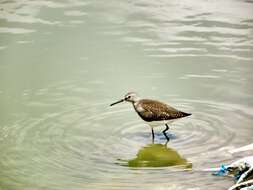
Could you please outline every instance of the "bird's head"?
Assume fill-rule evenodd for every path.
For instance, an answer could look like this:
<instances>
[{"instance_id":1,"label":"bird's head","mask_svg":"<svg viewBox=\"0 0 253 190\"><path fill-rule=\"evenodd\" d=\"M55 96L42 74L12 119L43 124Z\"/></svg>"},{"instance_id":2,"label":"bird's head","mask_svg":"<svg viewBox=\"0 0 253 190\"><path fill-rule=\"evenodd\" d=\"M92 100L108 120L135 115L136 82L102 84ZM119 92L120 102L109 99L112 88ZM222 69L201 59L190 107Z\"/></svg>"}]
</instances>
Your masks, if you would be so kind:
<instances>
[{"instance_id":1,"label":"bird's head","mask_svg":"<svg viewBox=\"0 0 253 190\"><path fill-rule=\"evenodd\" d=\"M139 99L138 95L134 92L130 92L128 93L124 96L124 100L130 102L134 103L135 102L139 100Z\"/></svg>"},{"instance_id":2,"label":"bird's head","mask_svg":"<svg viewBox=\"0 0 253 190\"><path fill-rule=\"evenodd\" d=\"M110 106L112 106L119 103L126 101L129 102L134 103L139 100L139 99L138 95L134 92L130 92L126 94L123 99L120 100L116 102L111 104Z\"/></svg>"}]
</instances>

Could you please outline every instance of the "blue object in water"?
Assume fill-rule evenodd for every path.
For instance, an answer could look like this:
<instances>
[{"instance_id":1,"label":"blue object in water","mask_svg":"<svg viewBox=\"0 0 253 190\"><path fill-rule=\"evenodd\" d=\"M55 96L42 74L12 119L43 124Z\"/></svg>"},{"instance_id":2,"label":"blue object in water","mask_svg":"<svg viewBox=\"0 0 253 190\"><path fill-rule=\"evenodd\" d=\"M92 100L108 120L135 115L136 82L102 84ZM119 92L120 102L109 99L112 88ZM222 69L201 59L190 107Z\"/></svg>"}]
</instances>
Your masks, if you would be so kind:
<instances>
[{"instance_id":1,"label":"blue object in water","mask_svg":"<svg viewBox=\"0 0 253 190\"><path fill-rule=\"evenodd\" d=\"M213 175L218 176L222 176L226 175L228 170L227 170L226 166L222 164L219 171L212 173Z\"/></svg>"}]
</instances>

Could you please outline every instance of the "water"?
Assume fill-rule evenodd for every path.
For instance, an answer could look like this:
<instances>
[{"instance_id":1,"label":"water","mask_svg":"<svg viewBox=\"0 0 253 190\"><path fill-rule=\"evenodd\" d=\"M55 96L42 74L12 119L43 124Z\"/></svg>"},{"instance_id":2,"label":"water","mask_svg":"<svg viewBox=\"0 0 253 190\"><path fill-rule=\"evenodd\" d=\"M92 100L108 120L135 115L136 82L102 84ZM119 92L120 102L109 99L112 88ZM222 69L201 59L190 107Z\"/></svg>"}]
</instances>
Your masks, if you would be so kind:
<instances>
[{"instance_id":1,"label":"water","mask_svg":"<svg viewBox=\"0 0 253 190\"><path fill-rule=\"evenodd\" d=\"M252 65L253 55L253 3L249 0L191 1L187 0L173 1L122 1L110 0L106 2L98 1L65 0L59 1L5 0L0 2L0 147L1 151L0 162L0 189L7 190L63 190L95 189L99 190L114 189L170 189L174 190L189 189L226 189L233 184L233 180L229 178L216 177L199 170L218 166L222 163L228 163L248 153L232 155L227 152L231 149L252 143L253 103L252 97L253 69ZM127 91L136 91L143 97L159 99L194 115L171 124L170 135L174 138L164 147L165 140L161 132L163 128L156 128L156 145L151 145L150 130L138 117L129 104L123 104L109 108L109 104L121 98Z\"/></svg>"}]
</instances>

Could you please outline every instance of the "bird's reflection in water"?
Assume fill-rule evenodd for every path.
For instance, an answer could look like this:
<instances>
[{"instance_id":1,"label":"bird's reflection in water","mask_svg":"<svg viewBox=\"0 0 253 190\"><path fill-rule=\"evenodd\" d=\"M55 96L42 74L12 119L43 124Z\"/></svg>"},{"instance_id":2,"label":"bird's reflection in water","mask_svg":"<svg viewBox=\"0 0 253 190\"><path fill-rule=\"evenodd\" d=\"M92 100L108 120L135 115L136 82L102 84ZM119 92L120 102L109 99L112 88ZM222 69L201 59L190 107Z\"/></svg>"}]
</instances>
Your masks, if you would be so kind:
<instances>
[{"instance_id":1,"label":"bird's reflection in water","mask_svg":"<svg viewBox=\"0 0 253 190\"><path fill-rule=\"evenodd\" d=\"M171 148L167 147L167 144L163 145L161 144L148 144L140 149L137 154L136 158L129 160L125 163L122 165L126 165L130 167L156 167L177 166L181 166L185 168L191 168L192 164L188 162L185 158L181 157L179 153L175 150Z\"/></svg>"}]
</instances>

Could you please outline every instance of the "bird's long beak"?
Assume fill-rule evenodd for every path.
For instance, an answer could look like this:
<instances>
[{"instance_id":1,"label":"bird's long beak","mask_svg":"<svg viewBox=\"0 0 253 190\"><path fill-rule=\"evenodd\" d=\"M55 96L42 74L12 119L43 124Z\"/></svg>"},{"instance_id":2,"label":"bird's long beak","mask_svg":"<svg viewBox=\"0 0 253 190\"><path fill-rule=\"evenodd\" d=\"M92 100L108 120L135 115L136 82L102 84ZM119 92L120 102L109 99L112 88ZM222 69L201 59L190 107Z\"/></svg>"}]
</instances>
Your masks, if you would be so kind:
<instances>
[{"instance_id":1,"label":"bird's long beak","mask_svg":"<svg viewBox=\"0 0 253 190\"><path fill-rule=\"evenodd\" d=\"M110 104L110 106L113 106L114 105L125 101L125 99L122 99L114 103Z\"/></svg>"}]
</instances>

